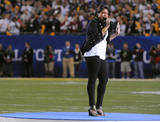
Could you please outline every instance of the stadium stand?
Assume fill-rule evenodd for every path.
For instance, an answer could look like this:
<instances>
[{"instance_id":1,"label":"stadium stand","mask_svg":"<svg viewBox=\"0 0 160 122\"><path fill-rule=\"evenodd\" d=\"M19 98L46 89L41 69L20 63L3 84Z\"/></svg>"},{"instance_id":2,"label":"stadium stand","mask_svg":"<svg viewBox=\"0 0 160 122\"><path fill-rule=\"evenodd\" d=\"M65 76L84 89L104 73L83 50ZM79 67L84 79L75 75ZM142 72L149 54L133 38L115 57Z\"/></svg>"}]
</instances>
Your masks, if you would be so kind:
<instances>
[{"instance_id":1,"label":"stadium stand","mask_svg":"<svg viewBox=\"0 0 160 122\"><path fill-rule=\"evenodd\" d=\"M112 21L119 21L121 25L121 36L128 35L143 35L147 36L154 35L158 35L160 31L160 0L114 0L116 1L108 0L0 0L0 33L10 35L17 35L23 33L32 33L36 34L38 33L43 34L45 33L53 35L56 33L63 32L63 33L72 32L83 34L85 31L88 21L93 18L96 12L97 7L102 4L106 4L110 9L112 14L111 15Z\"/></svg>"}]
</instances>

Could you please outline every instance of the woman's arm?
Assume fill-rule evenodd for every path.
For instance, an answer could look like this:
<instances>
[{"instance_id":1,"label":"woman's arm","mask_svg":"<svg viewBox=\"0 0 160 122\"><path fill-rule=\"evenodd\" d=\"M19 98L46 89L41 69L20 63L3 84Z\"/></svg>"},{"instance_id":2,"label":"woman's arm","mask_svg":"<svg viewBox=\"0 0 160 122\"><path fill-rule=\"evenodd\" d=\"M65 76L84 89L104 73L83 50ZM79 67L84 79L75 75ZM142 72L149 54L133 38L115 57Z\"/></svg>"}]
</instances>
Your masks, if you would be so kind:
<instances>
[{"instance_id":1,"label":"woman's arm","mask_svg":"<svg viewBox=\"0 0 160 122\"><path fill-rule=\"evenodd\" d=\"M116 28L116 33L115 33L111 35L110 36L110 41L116 37L120 34L120 26L119 21Z\"/></svg>"}]
</instances>

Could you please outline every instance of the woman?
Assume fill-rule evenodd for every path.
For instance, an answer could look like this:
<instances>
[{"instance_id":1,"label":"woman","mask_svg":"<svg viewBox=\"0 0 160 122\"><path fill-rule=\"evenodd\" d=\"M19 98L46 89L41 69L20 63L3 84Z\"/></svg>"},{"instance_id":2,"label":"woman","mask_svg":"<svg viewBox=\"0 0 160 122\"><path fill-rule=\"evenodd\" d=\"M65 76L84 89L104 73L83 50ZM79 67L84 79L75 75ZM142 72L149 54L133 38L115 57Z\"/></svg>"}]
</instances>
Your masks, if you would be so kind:
<instances>
[{"instance_id":1,"label":"woman","mask_svg":"<svg viewBox=\"0 0 160 122\"><path fill-rule=\"evenodd\" d=\"M105 59L106 59L106 54L107 42L112 40L113 38L117 37L120 33L120 27L119 22L115 27L115 33L111 34L111 30L113 29L113 26L111 27L109 15L110 15L110 13L109 9L105 6L101 6L99 11L98 12L98 17L90 21L88 25L86 37L86 40L81 48L82 54L84 54L84 58L85 57L88 69L88 83L87 88L89 99L89 105L90 107L88 111L90 116L105 116L104 111L103 113L102 107L103 99L106 87L106 85L108 81L107 71L107 67ZM95 104L95 92L96 80L98 77L99 81L97 92L97 101Z\"/></svg>"}]
</instances>

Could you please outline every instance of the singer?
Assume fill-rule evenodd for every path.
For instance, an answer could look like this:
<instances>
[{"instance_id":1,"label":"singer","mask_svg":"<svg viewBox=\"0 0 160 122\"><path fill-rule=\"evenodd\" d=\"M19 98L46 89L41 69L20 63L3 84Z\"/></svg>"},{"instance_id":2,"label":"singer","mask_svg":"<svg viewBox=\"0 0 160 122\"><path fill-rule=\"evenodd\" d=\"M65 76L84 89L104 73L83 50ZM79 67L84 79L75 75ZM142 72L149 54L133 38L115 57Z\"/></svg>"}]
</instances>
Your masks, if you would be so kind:
<instances>
[{"instance_id":1,"label":"singer","mask_svg":"<svg viewBox=\"0 0 160 122\"><path fill-rule=\"evenodd\" d=\"M105 93L106 85L108 81L107 71L106 60L105 62L106 57L106 53L107 43L116 37L120 34L120 27L119 23L117 23L115 31L115 33L111 34L110 27L110 19L109 17L110 13L109 9L105 6L101 6L98 12L98 17L90 21L87 28L86 40L85 41L81 48L81 51L85 58L87 64L88 72L88 81L87 88L89 99L89 104L90 108L88 110L90 116L105 116L104 112L102 108L103 98ZM98 77L99 81L99 82L97 90L97 101L95 104L95 92L96 80Z\"/></svg>"}]
</instances>

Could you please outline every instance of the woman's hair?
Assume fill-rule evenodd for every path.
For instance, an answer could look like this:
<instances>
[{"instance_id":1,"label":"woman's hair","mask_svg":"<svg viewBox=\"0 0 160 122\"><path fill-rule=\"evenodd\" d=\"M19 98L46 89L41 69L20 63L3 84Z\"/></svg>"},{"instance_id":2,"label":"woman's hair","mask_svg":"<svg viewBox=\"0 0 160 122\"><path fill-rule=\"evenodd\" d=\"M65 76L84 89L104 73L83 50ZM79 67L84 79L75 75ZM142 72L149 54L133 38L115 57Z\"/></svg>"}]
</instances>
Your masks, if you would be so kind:
<instances>
[{"instance_id":1,"label":"woman's hair","mask_svg":"<svg viewBox=\"0 0 160 122\"><path fill-rule=\"evenodd\" d=\"M110 16L110 11L108 7L104 5L101 5L99 8L98 14L99 13L103 10L106 9L107 9L109 13L108 13Z\"/></svg>"}]
</instances>

